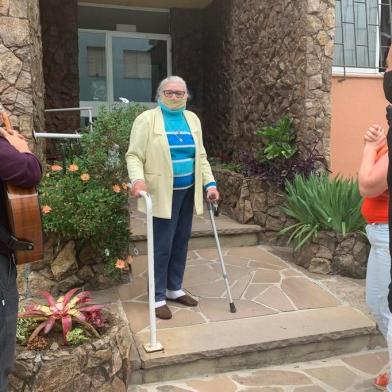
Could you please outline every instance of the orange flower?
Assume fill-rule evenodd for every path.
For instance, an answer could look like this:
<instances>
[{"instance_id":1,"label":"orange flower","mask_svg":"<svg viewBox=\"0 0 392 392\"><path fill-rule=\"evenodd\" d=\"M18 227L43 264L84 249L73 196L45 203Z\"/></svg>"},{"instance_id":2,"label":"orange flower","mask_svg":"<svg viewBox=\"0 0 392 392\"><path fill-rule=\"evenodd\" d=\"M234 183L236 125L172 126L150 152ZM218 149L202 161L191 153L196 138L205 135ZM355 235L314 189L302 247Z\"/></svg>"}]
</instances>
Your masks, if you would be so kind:
<instances>
[{"instance_id":1,"label":"orange flower","mask_svg":"<svg viewBox=\"0 0 392 392\"><path fill-rule=\"evenodd\" d=\"M122 183L122 188L125 190L129 189L128 188L128 184L126 183Z\"/></svg>"},{"instance_id":2,"label":"orange flower","mask_svg":"<svg viewBox=\"0 0 392 392\"><path fill-rule=\"evenodd\" d=\"M125 267L125 261L122 259L117 259L116 264L115 263L116 268L120 269L124 269Z\"/></svg>"},{"instance_id":3,"label":"orange flower","mask_svg":"<svg viewBox=\"0 0 392 392\"><path fill-rule=\"evenodd\" d=\"M52 209L49 205L45 205L41 207L42 212L45 214L49 214L52 210Z\"/></svg>"},{"instance_id":4,"label":"orange flower","mask_svg":"<svg viewBox=\"0 0 392 392\"><path fill-rule=\"evenodd\" d=\"M114 184L112 188L115 193L119 193L121 190L120 186L118 184Z\"/></svg>"},{"instance_id":5,"label":"orange flower","mask_svg":"<svg viewBox=\"0 0 392 392\"><path fill-rule=\"evenodd\" d=\"M57 171L61 171L62 169L63 168L59 165L56 164L51 166L51 170L56 172Z\"/></svg>"},{"instance_id":6,"label":"orange flower","mask_svg":"<svg viewBox=\"0 0 392 392\"><path fill-rule=\"evenodd\" d=\"M69 171L74 172L78 171L79 167L75 164L71 164L68 168Z\"/></svg>"},{"instance_id":7,"label":"orange flower","mask_svg":"<svg viewBox=\"0 0 392 392\"><path fill-rule=\"evenodd\" d=\"M133 261L133 258L130 254L127 258L127 260L126 260L129 265L131 265Z\"/></svg>"},{"instance_id":8,"label":"orange flower","mask_svg":"<svg viewBox=\"0 0 392 392\"><path fill-rule=\"evenodd\" d=\"M86 182L89 181L90 177L91 176L87 173L83 173L82 175L81 173L81 177L80 175L81 180Z\"/></svg>"}]
</instances>

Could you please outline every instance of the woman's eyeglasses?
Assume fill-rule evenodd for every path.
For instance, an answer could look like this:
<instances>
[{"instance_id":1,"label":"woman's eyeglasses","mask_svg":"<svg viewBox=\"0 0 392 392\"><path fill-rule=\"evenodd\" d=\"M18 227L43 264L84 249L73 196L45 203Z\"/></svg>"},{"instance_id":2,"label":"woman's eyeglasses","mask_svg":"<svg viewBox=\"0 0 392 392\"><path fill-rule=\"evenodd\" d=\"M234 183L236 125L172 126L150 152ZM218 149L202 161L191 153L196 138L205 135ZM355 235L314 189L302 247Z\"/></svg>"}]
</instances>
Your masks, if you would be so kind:
<instances>
[{"instance_id":1,"label":"woman's eyeglasses","mask_svg":"<svg viewBox=\"0 0 392 392\"><path fill-rule=\"evenodd\" d=\"M168 90L164 90L163 93L165 97L170 98L174 96L175 94L176 98L183 98L185 95L186 94L185 91L178 91Z\"/></svg>"}]
</instances>

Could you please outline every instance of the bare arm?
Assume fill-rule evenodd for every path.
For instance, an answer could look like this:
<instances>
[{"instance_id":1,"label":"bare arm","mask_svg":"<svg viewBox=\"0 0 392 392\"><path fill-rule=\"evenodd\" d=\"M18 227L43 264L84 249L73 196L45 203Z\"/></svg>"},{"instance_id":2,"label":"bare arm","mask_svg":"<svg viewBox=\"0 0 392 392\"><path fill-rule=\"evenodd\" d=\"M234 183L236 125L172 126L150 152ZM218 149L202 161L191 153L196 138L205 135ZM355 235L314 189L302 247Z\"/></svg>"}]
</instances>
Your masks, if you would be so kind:
<instances>
[{"instance_id":1,"label":"bare arm","mask_svg":"<svg viewBox=\"0 0 392 392\"><path fill-rule=\"evenodd\" d=\"M365 146L363 152L362 159L358 175L359 191L362 196L375 197L383 193L387 188L388 154L384 154L376 163L375 160L378 149L386 143L385 135L383 129L378 125L372 125L365 135Z\"/></svg>"}]
</instances>

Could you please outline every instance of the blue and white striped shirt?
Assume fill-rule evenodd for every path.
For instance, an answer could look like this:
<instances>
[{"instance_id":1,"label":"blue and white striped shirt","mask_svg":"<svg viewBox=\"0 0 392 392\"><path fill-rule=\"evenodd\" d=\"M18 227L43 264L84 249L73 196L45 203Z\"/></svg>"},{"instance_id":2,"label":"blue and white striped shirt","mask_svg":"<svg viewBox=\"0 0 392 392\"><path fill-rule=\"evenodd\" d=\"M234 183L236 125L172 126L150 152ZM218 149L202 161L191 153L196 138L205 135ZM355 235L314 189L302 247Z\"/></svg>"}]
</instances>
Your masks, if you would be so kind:
<instances>
[{"instance_id":1,"label":"blue and white striped shirt","mask_svg":"<svg viewBox=\"0 0 392 392\"><path fill-rule=\"evenodd\" d=\"M174 190L180 190L189 188L194 185L195 146L194 140L187 122L183 113L185 108L174 110L168 108L158 101L163 113L164 123L172 160L174 180L173 187Z\"/></svg>"}]
</instances>

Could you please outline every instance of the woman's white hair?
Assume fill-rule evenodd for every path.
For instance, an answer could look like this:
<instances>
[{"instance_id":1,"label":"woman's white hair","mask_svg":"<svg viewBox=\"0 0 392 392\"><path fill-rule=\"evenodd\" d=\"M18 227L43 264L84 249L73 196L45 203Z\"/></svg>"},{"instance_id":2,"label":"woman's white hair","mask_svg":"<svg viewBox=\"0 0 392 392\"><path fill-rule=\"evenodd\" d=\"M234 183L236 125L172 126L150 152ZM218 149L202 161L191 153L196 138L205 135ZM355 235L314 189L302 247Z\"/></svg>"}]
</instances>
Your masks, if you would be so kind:
<instances>
[{"instance_id":1,"label":"woman's white hair","mask_svg":"<svg viewBox=\"0 0 392 392\"><path fill-rule=\"evenodd\" d=\"M169 83L179 83L183 84L183 85L188 96L189 96L189 92L187 86L187 85L184 79L178 76L172 75L174 76L169 76L161 81L157 89L156 98L158 101L159 96L162 95L166 85Z\"/></svg>"}]
</instances>

